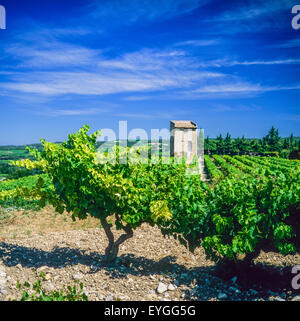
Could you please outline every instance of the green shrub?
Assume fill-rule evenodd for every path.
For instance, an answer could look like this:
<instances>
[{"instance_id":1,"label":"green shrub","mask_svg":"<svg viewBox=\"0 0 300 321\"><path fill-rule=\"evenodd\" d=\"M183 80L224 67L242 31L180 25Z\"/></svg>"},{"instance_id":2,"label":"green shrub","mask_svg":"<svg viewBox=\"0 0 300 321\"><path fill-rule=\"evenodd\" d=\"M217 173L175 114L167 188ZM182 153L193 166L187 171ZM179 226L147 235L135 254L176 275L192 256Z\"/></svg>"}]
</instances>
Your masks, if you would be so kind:
<instances>
[{"instance_id":1,"label":"green shrub","mask_svg":"<svg viewBox=\"0 0 300 321\"><path fill-rule=\"evenodd\" d=\"M73 286L69 285L67 286L63 286L62 290L56 291L47 291L43 289L43 285L42 283L45 279L45 275L42 271L33 286L27 282L22 285L17 281L17 287L22 293L21 301L88 301L88 297L83 291L83 284L75 280Z\"/></svg>"}]
</instances>

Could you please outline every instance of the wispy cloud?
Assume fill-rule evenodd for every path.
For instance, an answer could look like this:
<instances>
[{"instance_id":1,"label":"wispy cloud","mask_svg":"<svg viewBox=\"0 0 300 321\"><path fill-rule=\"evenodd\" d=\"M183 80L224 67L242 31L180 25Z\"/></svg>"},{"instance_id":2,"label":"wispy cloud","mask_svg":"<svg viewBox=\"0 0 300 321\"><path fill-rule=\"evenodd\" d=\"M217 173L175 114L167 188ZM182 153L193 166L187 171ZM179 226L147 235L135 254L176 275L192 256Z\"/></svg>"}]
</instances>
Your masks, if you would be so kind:
<instances>
[{"instance_id":1,"label":"wispy cloud","mask_svg":"<svg viewBox=\"0 0 300 321\"><path fill-rule=\"evenodd\" d=\"M63 116L76 116L91 115L102 114L108 112L108 110L106 109L92 108L87 108L85 109L52 109L40 110L30 111L33 113L39 115L54 117Z\"/></svg>"},{"instance_id":2,"label":"wispy cloud","mask_svg":"<svg viewBox=\"0 0 300 321\"><path fill-rule=\"evenodd\" d=\"M44 42L29 46L20 44L16 44L11 46L6 49L6 52L12 56L15 60L20 61L17 65L18 69L23 67L38 69L64 67L72 67L88 65L94 62L94 61L101 52L101 51L67 43L56 41L44 41Z\"/></svg>"},{"instance_id":3,"label":"wispy cloud","mask_svg":"<svg viewBox=\"0 0 300 321\"><path fill-rule=\"evenodd\" d=\"M113 59L103 59L98 62L98 66L107 68L128 70L137 71L151 71L165 69L169 70L182 67L182 63L188 64L188 69L192 69L196 67L196 62L193 58L188 56L185 51L179 50L170 50L150 49L146 48L140 50L136 52L127 53L120 57Z\"/></svg>"},{"instance_id":4,"label":"wispy cloud","mask_svg":"<svg viewBox=\"0 0 300 321\"><path fill-rule=\"evenodd\" d=\"M90 95L101 95L130 92L142 92L162 90L169 88L187 88L206 79L225 77L222 73L202 70L198 70L197 60L182 51L172 50L144 49L112 59L107 59L98 51L79 46L59 43L60 45L53 50L51 45L46 45L38 50L34 47L20 47L12 46L9 50L14 53L15 59L19 61L18 68L32 68L32 71L25 70L18 72L11 72L7 76L7 80L0 83L0 89L45 95L62 95L67 94Z\"/></svg>"},{"instance_id":5,"label":"wispy cloud","mask_svg":"<svg viewBox=\"0 0 300 321\"><path fill-rule=\"evenodd\" d=\"M238 81L234 83L227 83L216 85L203 86L194 90L186 91L183 93L188 97L200 97L203 95L213 95L217 96L218 95L223 97L227 95L231 95L229 96L244 94L244 95L251 94L258 94L275 91L299 90L300 90L300 84L296 84L288 86L269 86L257 84L253 84L245 82L240 82Z\"/></svg>"},{"instance_id":6,"label":"wispy cloud","mask_svg":"<svg viewBox=\"0 0 300 321\"><path fill-rule=\"evenodd\" d=\"M118 93L133 92L141 92L159 90L163 90L169 88L182 88L191 86L195 81L213 77L219 77L220 74L196 72L187 72L182 70L175 73L165 71L162 73L159 72L150 74L148 73L137 73L104 71L96 73L88 72L38 72L27 74L18 73L15 77L12 77L10 82L4 82L0 83L0 87L8 90L47 95L63 95L67 94L90 95L102 95Z\"/></svg>"},{"instance_id":7,"label":"wispy cloud","mask_svg":"<svg viewBox=\"0 0 300 321\"><path fill-rule=\"evenodd\" d=\"M155 113L147 114L143 112L139 113L118 113L114 114L114 116L122 118L128 118L145 119L170 119L173 117L171 113Z\"/></svg>"},{"instance_id":8,"label":"wispy cloud","mask_svg":"<svg viewBox=\"0 0 300 321\"><path fill-rule=\"evenodd\" d=\"M269 60L245 61L234 61L230 62L227 64L228 66L243 65L279 65L294 64L298 64L300 63L300 59L280 59L278 60Z\"/></svg>"},{"instance_id":9,"label":"wispy cloud","mask_svg":"<svg viewBox=\"0 0 300 321\"><path fill-rule=\"evenodd\" d=\"M295 38L297 39L291 39L282 43L278 44L271 45L270 47L275 48L299 48L300 46L300 38Z\"/></svg>"},{"instance_id":10,"label":"wispy cloud","mask_svg":"<svg viewBox=\"0 0 300 321\"><path fill-rule=\"evenodd\" d=\"M274 13L281 11L290 11L296 1L290 0L253 0L250 2L242 2L240 6L235 10L231 10L230 12L225 12L220 15L216 17L216 20L223 21L232 21L251 20L259 18L262 16L269 17L274 15Z\"/></svg>"},{"instance_id":11,"label":"wispy cloud","mask_svg":"<svg viewBox=\"0 0 300 321\"><path fill-rule=\"evenodd\" d=\"M131 94L123 99L129 101L151 99L150 91L160 98L171 97L174 92L174 97L197 97L205 95L247 95L279 90L299 89L298 85L288 87L260 85L243 79L242 77L218 72L216 68L221 67L265 65L300 64L300 59L292 58L269 60L240 61L227 59L205 60L191 54L187 48L178 48L182 46L203 46L216 44L219 39L203 40L189 40L176 44L168 49L145 48L110 58L105 50L94 49L58 40L52 37L38 42L34 38L30 41L10 45L6 50L15 61L15 72L13 66L9 72L5 71L5 80L0 81L0 88L10 93L18 92L46 96L81 95L88 95ZM144 94L135 96L131 93Z\"/></svg>"},{"instance_id":12,"label":"wispy cloud","mask_svg":"<svg viewBox=\"0 0 300 321\"><path fill-rule=\"evenodd\" d=\"M141 95L135 95L131 96L128 96L123 98L123 100L130 101L139 101L152 100L154 97L150 95L145 95L139 96Z\"/></svg>"},{"instance_id":13,"label":"wispy cloud","mask_svg":"<svg viewBox=\"0 0 300 321\"><path fill-rule=\"evenodd\" d=\"M227 112L252 112L262 109L258 106L252 105L234 105L214 104L211 109L212 112L220 113Z\"/></svg>"},{"instance_id":14,"label":"wispy cloud","mask_svg":"<svg viewBox=\"0 0 300 321\"><path fill-rule=\"evenodd\" d=\"M205 68L210 67L225 67L240 66L271 65L283 65L296 64L300 64L300 59L294 58L289 58L287 59L267 60L242 61L225 59L220 59L208 61L200 62L199 65L200 66Z\"/></svg>"},{"instance_id":15,"label":"wispy cloud","mask_svg":"<svg viewBox=\"0 0 300 321\"><path fill-rule=\"evenodd\" d=\"M121 24L130 24L139 21L168 20L168 19L187 14L202 6L208 2L208 0L131 0L103 0L105 1L94 0L90 6L91 10L91 15L98 18L100 17L104 23L104 21L109 22L113 19L116 25Z\"/></svg>"},{"instance_id":16,"label":"wispy cloud","mask_svg":"<svg viewBox=\"0 0 300 321\"><path fill-rule=\"evenodd\" d=\"M205 40L189 40L175 43L174 47L175 46L184 46L182 47L189 46L202 47L207 46L211 46L216 45L220 43L220 39L209 39Z\"/></svg>"},{"instance_id":17,"label":"wispy cloud","mask_svg":"<svg viewBox=\"0 0 300 321\"><path fill-rule=\"evenodd\" d=\"M282 30L283 28L287 28L287 22L290 27L289 16L292 8L295 3L293 0L253 0L249 1L240 1L234 2L234 6L230 6L230 9L225 11L221 9L220 13L202 20L203 23L213 25L213 30L212 35L216 36L217 35L237 35L243 33L253 34L255 32L265 31L274 32L274 30Z\"/></svg>"}]
</instances>

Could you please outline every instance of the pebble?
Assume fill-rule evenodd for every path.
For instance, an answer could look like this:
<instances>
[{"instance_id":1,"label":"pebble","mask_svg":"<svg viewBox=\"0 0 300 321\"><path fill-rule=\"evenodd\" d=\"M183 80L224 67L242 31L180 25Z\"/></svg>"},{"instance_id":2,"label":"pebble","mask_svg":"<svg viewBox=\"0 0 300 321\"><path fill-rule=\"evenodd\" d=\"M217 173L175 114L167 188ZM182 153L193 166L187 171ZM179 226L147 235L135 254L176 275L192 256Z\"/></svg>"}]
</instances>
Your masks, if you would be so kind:
<instances>
[{"instance_id":1,"label":"pebble","mask_svg":"<svg viewBox=\"0 0 300 321\"><path fill-rule=\"evenodd\" d=\"M0 293L4 295L7 295L6 286L6 274L5 269L4 267L0 265Z\"/></svg>"},{"instance_id":2,"label":"pebble","mask_svg":"<svg viewBox=\"0 0 300 321\"><path fill-rule=\"evenodd\" d=\"M168 289L167 285L161 282L160 282L158 286L156 292L157 290L157 293L161 294L167 291Z\"/></svg>"},{"instance_id":3,"label":"pebble","mask_svg":"<svg viewBox=\"0 0 300 321\"><path fill-rule=\"evenodd\" d=\"M105 301L113 301L114 298L112 294L111 294L105 298Z\"/></svg>"},{"instance_id":4,"label":"pebble","mask_svg":"<svg viewBox=\"0 0 300 321\"><path fill-rule=\"evenodd\" d=\"M45 276L46 281L47 280L50 280L51 278L51 274L49 273L48 272Z\"/></svg>"},{"instance_id":5,"label":"pebble","mask_svg":"<svg viewBox=\"0 0 300 321\"><path fill-rule=\"evenodd\" d=\"M174 265L170 273L143 269L143 265L139 263L134 264L134 271L139 273L131 275L130 270L118 279L118 272L123 270L122 264L126 267L128 263L127 259L119 259L119 266L108 267L102 263L102 256L104 249L95 247L94 243L102 232L90 233L92 246L82 247L82 254L77 257L77 262L72 261L75 252L67 251L56 256L53 249L57 244L62 248L66 247L66 239L75 239L71 246L81 247L82 243L75 242L78 233L88 233L86 232L75 232L57 233L53 234L53 242L44 241L44 237L37 237L33 240L39 249L24 257L22 252L15 252L12 258L2 256L0 263L0 290L7 294L2 297L0 294L0 300L14 300L16 295L18 299L20 294L15 285L17 279L23 284L26 280L31 284L35 282L34 271L44 272L49 280L44 283L50 291L54 288L60 289L63 284L70 284L73 278L79 280L84 279L84 292L89 295L89 300L104 300L108 301L130 299L142 300L146 297L153 300L165 300L169 299L176 300L190 300L189 293L192 294L194 289L198 288L197 299L209 300L215 298L222 300L234 299L242 301L254 298L253 294L261 293L263 289L259 290L252 285L248 291L252 295L247 297L244 292L240 295L239 279L235 275L228 283L219 278L212 277L209 272L214 270L209 268L208 272L193 272L192 266L184 266L181 260L180 267ZM270 300L287 300L300 301L300 294L286 292L287 296L281 293L286 290L281 289L271 295ZM18 245L30 248L32 247L31 241L19 239ZM5 274L11 274L12 278L9 282L10 277ZM6 265L1 270L4 260ZM124 292L130 296L123 297ZM190 282L190 278L197 281ZM130 242L127 248L131 248ZM128 279L127 275L133 277ZM169 251L163 254L168 255ZM156 256L150 259L155 260ZM137 271L142 270L143 274ZM41 251L42 255L37 255ZM25 262L22 267L21 262ZM45 258L48 254L47 261Z\"/></svg>"},{"instance_id":6,"label":"pebble","mask_svg":"<svg viewBox=\"0 0 300 321\"><path fill-rule=\"evenodd\" d=\"M54 285L50 282L46 282L48 283L44 284L45 289L49 291L54 291L55 289Z\"/></svg>"},{"instance_id":7,"label":"pebble","mask_svg":"<svg viewBox=\"0 0 300 321\"><path fill-rule=\"evenodd\" d=\"M168 286L167 290L172 291L174 291L176 289L174 285L170 283Z\"/></svg>"},{"instance_id":8,"label":"pebble","mask_svg":"<svg viewBox=\"0 0 300 321\"><path fill-rule=\"evenodd\" d=\"M46 266L42 266L37 269L37 273L39 273L43 272L49 268Z\"/></svg>"},{"instance_id":9,"label":"pebble","mask_svg":"<svg viewBox=\"0 0 300 321\"><path fill-rule=\"evenodd\" d=\"M74 274L73 277L74 280L82 280L83 279L83 275L80 273L76 273L78 274Z\"/></svg>"}]
</instances>

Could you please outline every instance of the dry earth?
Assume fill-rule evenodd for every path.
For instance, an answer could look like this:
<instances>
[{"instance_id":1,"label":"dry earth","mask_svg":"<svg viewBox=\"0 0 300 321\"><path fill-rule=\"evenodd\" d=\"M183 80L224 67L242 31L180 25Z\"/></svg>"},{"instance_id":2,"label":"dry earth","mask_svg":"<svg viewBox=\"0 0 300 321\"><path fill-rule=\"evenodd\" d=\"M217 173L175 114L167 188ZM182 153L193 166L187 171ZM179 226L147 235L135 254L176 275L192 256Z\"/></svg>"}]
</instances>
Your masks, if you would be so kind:
<instances>
[{"instance_id":1,"label":"dry earth","mask_svg":"<svg viewBox=\"0 0 300 321\"><path fill-rule=\"evenodd\" d=\"M22 294L17 288L17 280L21 283L27 281L32 284L36 281L36 272L44 272L46 277L43 286L46 290L60 290L63 285L72 284L75 279L83 283L85 292L91 301L106 300L180 300L184 301L199 300L300 300L300 293L291 289L291 267L300 263L300 255L282 257L275 253L262 253L257 260L251 278L247 272L239 271L225 273L211 261L206 259L203 249L198 249L193 255L177 241L171 238L164 238L158 229L145 225L134 232L134 237L121 246L118 260L110 265L103 263L103 255L107 242L104 231L96 219L90 218L84 221L73 223L67 214L55 214L53 209L47 208L39 212L1 211L0 228L0 300L19 300Z\"/></svg>"}]
</instances>

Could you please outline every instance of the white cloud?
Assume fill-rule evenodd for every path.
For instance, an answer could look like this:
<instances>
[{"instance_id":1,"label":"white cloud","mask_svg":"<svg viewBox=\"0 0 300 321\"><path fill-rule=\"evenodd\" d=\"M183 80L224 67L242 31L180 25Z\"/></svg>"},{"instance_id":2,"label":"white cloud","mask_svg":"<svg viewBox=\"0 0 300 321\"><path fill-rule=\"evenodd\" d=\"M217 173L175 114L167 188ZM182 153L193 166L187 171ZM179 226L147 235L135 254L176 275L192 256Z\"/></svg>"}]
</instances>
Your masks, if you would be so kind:
<instances>
[{"instance_id":1,"label":"white cloud","mask_svg":"<svg viewBox=\"0 0 300 321\"><path fill-rule=\"evenodd\" d=\"M32 112L39 115L55 117L60 116L74 116L89 115L93 115L100 114L108 112L109 111L105 109L93 108L88 108L84 109L49 109L42 111L40 110Z\"/></svg>"},{"instance_id":2,"label":"white cloud","mask_svg":"<svg viewBox=\"0 0 300 321\"><path fill-rule=\"evenodd\" d=\"M114 25L123 24L129 24L137 21L166 20L175 17L191 13L191 12L207 3L209 0L131 0L103 0L105 1L94 0L90 7L91 11L91 15L97 18L101 18L103 23L114 21Z\"/></svg>"},{"instance_id":3,"label":"white cloud","mask_svg":"<svg viewBox=\"0 0 300 321\"><path fill-rule=\"evenodd\" d=\"M244 112L244 111L249 112L256 111L260 109L260 107L252 105L229 105L219 104L215 104L214 106L213 104L211 111L214 112L220 113L225 112L235 112L239 111Z\"/></svg>"},{"instance_id":4,"label":"white cloud","mask_svg":"<svg viewBox=\"0 0 300 321\"><path fill-rule=\"evenodd\" d=\"M287 41L280 44L270 46L270 47L275 48L299 48L300 46L300 38L295 38L297 39L291 39Z\"/></svg>"},{"instance_id":5,"label":"white cloud","mask_svg":"<svg viewBox=\"0 0 300 321\"><path fill-rule=\"evenodd\" d=\"M218 39L213 39L201 40L197 39L199 40L189 40L176 43L175 46L194 46L196 47L212 46L220 43L220 40Z\"/></svg>"},{"instance_id":6,"label":"white cloud","mask_svg":"<svg viewBox=\"0 0 300 321\"><path fill-rule=\"evenodd\" d=\"M71 94L82 95L104 95L122 93L144 93L145 96L129 96L124 100L145 100L152 96L145 93L154 92L163 99L168 89L169 97L173 96L221 95L259 93L278 90L288 90L287 87L270 87L244 82L241 78L214 71L207 71L208 67L228 67L238 65L266 65L295 64L299 63L300 59L289 59L242 61L223 59L208 61L202 61L197 57L190 55L186 50L170 49L144 49L112 58L105 56L103 51L53 40L49 41L45 40L38 45L34 43L25 45L12 45L7 50L17 61L18 72L4 72L6 77L0 84L0 88L11 93L21 92L27 94L34 94L46 96L59 96ZM291 89L299 89L293 85Z\"/></svg>"},{"instance_id":7,"label":"white cloud","mask_svg":"<svg viewBox=\"0 0 300 321\"><path fill-rule=\"evenodd\" d=\"M168 119L172 118L172 114L168 113L155 113L147 114L143 112L139 113L118 113L114 114L114 116L124 118L129 118L146 119Z\"/></svg>"},{"instance_id":8,"label":"white cloud","mask_svg":"<svg viewBox=\"0 0 300 321\"><path fill-rule=\"evenodd\" d=\"M132 96L128 96L123 98L123 100L130 101L141 101L150 100L154 98L153 96L147 95L140 96L136 95Z\"/></svg>"},{"instance_id":9,"label":"white cloud","mask_svg":"<svg viewBox=\"0 0 300 321\"><path fill-rule=\"evenodd\" d=\"M290 58L286 58L288 59L267 60L242 61L233 60L225 59L220 59L208 61L200 62L198 65L204 68L213 67L222 67L243 66L249 66L254 65L252 66L259 65L283 65L296 64L300 64L300 59Z\"/></svg>"},{"instance_id":10,"label":"white cloud","mask_svg":"<svg viewBox=\"0 0 300 321\"><path fill-rule=\"evenodd\" d=\"M201 22L212 25L213 31L211 34L215 37L217 35L234 35L242 33L248 33L253 34L259 31L266 31L273 33L279 30L283 30L289 27L291 28L289 20L289 16L291 15L291 9L295 3L293 0L249 0L245 1L241 1L237 2L226 11L222 10L219 14L217 11L216 14L211 16Z\"/></svg>"},{"instance_id":11,"label":"white cloud","mask_svg":"<svg viewBox=\"0 0 300 321\"><path fill-rule=\"evenodd\" d=\"M100 95L130 92L140 92L164 90L168 88L187 88L206 79L212 79L225 77L222 73L203 71L199 71L196 59L187 55L184 51L172 50L153 50L145 49L137 52L129 53L114 59L106 59L100 51L60 43L54 50L50 44L39 49L24 47L11 47L9 52L14 52L16 59L20 60L18 69L32 67L33 71L25 70L21 72L10 73L5 82L0 83L0 87L7 90L46 95L61 95L68 94L91 95Z\"/></svg>"},{"instance_id":12,"label":"white cloud","mask_svg":"<svg viewBox=\"0 0 300 321\"><path fill-rule=\"evenodd\" d=\"M177 73L165 72L163 73L155 73L151 74L147 73L142 74L123 72L104 72L100 73L82 72L45 72L26 74L23 75L19 73L17 77L10 82L4 82L0 83L0 87L9 90L19 91L29 93L36 93L44 95L62 95L67 94L90 95L101 95L128 92L140 92L158 90L162 90L168 88L180 88L189 87L194 81L217 76L213 73L189 72L182 71Z\"/></svg>"},{"instance_id":13,"label":"white cloud","mask_svg":"<svg viewBox=\"0 0 300 321\"><path fill-rule=\"evenodd\" d=\"M193 69L197 67L196 62L193 58L186 56L186 51L172 50L143 49L136 52L126 54L120 57L113 59L104 59L98 62L98 66L107 68L128 70L135 71L152 71L164 69L165 70L171 70L175 68L182 68L182 64L186 64L188 69Z\"/></svg>"},{"instance_id":14,"label":"white cloud","mask_svg":"<svg viewBox=\"0 0 300 321\"><path fill-rule=\"evenodd\" d=\"M211 95L213 94L218 95L249 94L256 94L274 91L293 90L300 90L300 84L298 84L287 86L265 86L258 84L254 84L243 82L237 82L235 83L228 83L216 85L204 86L197 89L185 92L185 95L190 96L195 96L203 94L207 94Z\"/></svg>"},{"instance_id":15,"label":"white cloud","mask_svg":"<svg viewBox=\"0 0 300 321\"><path fill-rule=\"evenodd\" d=\"M250 61L240 61L242 62L236 61L228 62L227 64L228 66L243 65L276 65L295 64L300 64L300 59L280 59L276 60L272 60ZM226 63L225 64L226 66Z\"/></svg>"},{"instance_id":16,"label":"white cloud","mask_svg":"<svg viewBox=\"0 0 300 321\"><path fill-rule=\"evenodd\" d=\"M85 66L94 62L94 61L101 52L100 50L95 50L84 47L56 41L48 41L35 45L28 46L16 44L6 49L6 52L10 54L15 59L21 62L16 66L19 68L26 67L38 69L60 67Z\"/></svg>"},{"instance_id":17,"label":"white cloud","mask_svg":"<svg viewBox=\"0 0 300 321\"><path fill-rule=\"evenodd\" d=\"M216 20L222 21L247 20L251 20L259 18L262 16L266 16L269 17L274 15L274 13L281 11L286 11L290 12L294 4L295 4L293 0L253 0L247 3L243 2L243 4L235 10L228 12L223 13L219 16L216 17Z\"/></svg>"}]
</instances>

